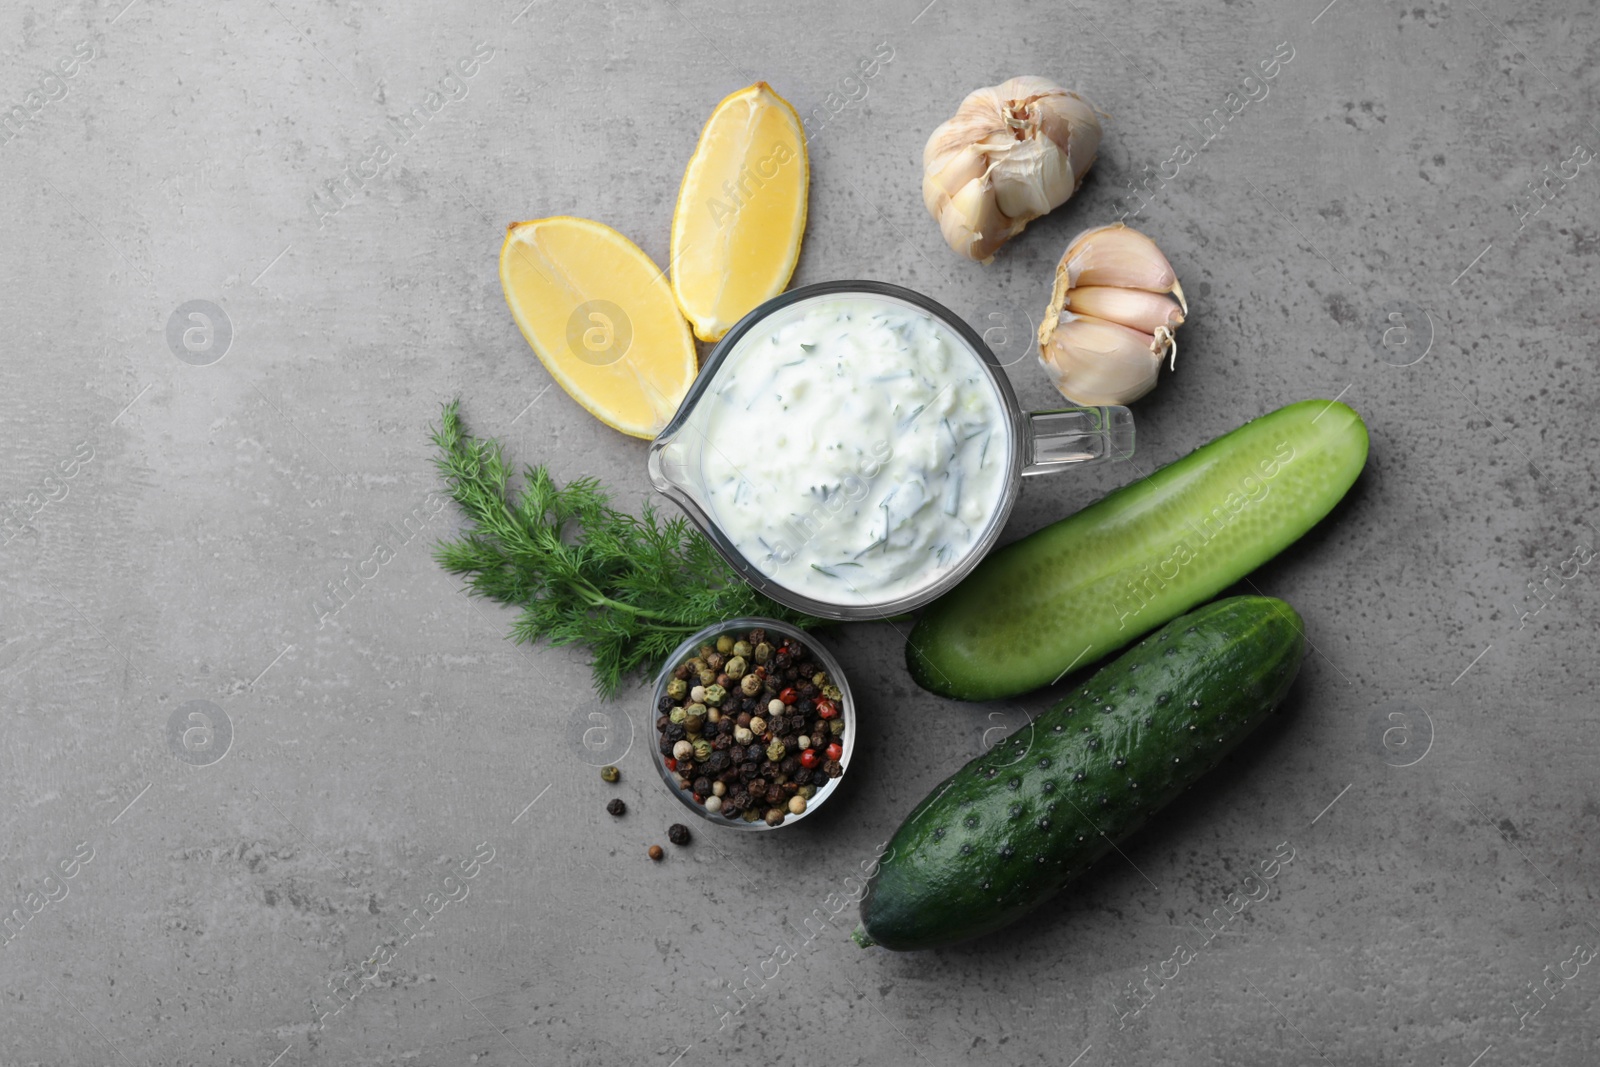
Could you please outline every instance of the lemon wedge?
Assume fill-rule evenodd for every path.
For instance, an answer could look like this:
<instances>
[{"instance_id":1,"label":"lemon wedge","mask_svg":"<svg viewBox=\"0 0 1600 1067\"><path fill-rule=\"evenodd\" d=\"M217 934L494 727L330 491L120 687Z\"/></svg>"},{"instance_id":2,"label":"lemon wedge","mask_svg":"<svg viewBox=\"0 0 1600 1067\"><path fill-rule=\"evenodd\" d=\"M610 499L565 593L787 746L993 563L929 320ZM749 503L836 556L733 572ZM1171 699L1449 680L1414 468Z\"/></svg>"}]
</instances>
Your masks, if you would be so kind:
<instances>
[{"instance_id":1,"label":"lemon wedge","mask_svg":"<svg viewBox=\"0 0 1600 1067\"><path fill-rule=\"evenodd\" d=\"M560 216L510 224L500 253L500 276L508 306L521 332L556 382L577 402L604 423L626 434L650 440L669 422L696 375L696 352L690 333L661 270L632 241L607 225L583 218Z\"/></svg>"},{"instance_id":2,"label":"lemon wedge","mask_svg":"<svg viewBox=\"0 0 1600 1067\"><path fill-rule=\"evenodd\" d=\"M809 171L804 131L794 108L762 81L725 97L710 116L684 174L673 219L671 239L672 287L680 307L701 341L717 341L751 309L783 291L795 269L806 219Z\"/></svg>"}]
</instances>

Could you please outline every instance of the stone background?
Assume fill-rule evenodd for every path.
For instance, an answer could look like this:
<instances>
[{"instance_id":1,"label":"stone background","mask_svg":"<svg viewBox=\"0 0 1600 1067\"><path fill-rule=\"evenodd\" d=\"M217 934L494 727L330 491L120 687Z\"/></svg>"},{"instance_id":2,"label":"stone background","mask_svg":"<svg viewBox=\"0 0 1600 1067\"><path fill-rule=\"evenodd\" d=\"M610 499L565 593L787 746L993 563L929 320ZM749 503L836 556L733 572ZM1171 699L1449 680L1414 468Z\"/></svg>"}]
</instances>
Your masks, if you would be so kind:
<instances>
[{"instance_id":1,"label":"stone background","mask_svg":"<svg viewBox=\"0 0 1600 1067\"><path fill-rule=\"evenodd\" d=\"M17 1064L1077 1064L1592 1064L1600 968L1562 964L1600 938L1593 577L1595 462L1596 170L1555 177L1579 145L1598 150L1595 13L1579 2L1230 2L634 3L18 2L0 11L0 106L24 109L0 145L4 205L0 612L0 909L25 909L0 951L0 1063ZM580 653L508 644L509 611L467 599L428 553L455 521L434 499L427 426L456 394L473 426L565 478L599 475L629 507L647 499L643 442L613 434L551 386L504 309L495 263L507 221L569 212L609 221L664 264L677 182L704 118L724 93L765 78L807 115L813 168L810 224L796 282L872 276L922 289L984 330L1030 406L1054 400L1028 344L1064 241L1115 214L1130 182L1155 173L1140 220L1170 255L1195 305L1176 372L1139 407L1139 458L1028 484L1011 532L1029 531L1260 413L1305 396L1342 396L1370 422L1369 469L1334 518L1252 580L1302 611L1315 646L1283 716L1173 811L1027 925L951 950L904 957L850 944L851 909L803 944L806 926L932 784L1053 699L1044 691L1001 707L963 706L915 690L891 625L853 626L833 639L862 701L863 737L847 794L791 833L705 834L655 867L643 856L677 811L648 768L641 700L597 701ZM1037 71L1082 91L1111 116L1099 164L1079 196L980 268L947 251L918 196L921 143L970 88ZM1136 1016L1125 995L1265 860L1293 849L1293 863ZM1293 59L1176 175L1163 161L1279 47ZM368 981L361 964L462 863L475 877ZM800 951L726 1028L720 1006L783 942ZM334 613L324 591L383 542L396 553ZM392 157L342 205L325 188L383 144ZM391 122L433 94L438 111L406 141ZM883 45L894 57L865 83L849 76ZM168 344L169 323L199 325L190 347ZM446 83L447 67L478 55L475 76ZM592 769L611 759L626 776L614 791ZM621 822L601 810L613 793L632 806Z\"/></svg>"}]
</instances>

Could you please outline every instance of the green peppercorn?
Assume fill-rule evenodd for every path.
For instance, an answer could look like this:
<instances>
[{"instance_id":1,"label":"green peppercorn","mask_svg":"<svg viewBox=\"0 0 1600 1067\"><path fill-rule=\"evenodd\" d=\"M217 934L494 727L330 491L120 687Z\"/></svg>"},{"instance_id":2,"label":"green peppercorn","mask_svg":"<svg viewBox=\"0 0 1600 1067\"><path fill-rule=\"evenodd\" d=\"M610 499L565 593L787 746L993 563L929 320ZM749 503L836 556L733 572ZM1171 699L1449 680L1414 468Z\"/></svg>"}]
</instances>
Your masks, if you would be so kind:
<instances>
[{"instance_id":1,"label":"green peppercorn","mask_svg":"<svg viewBox=\"0 0 1600 1067\"><path fill-rule=\"evenodd\" d=\"M843 696L842 692L837 685L828 684L822 687L823 696L830 700L837 701L842 700Z\"/></svg>"},{"instance_id":2,"label":"green peppercorn","mask_svg":"<svg viewBox=\"0 0 1600 1067\"><path fill-rule=\"evenodd\" d=\"M731 679L737 680L743 677L748 667L747 661L742 656L734 656L724 666L724 673Z\"/></svg>"},{"instance_id":3,"label":"green peppercorn","mask_svg":"<svg viewBox=\"0 0 1600 1067\"><path fill-rule=\"evenodd\" d=\"M669 713L669 721L675 724L681 725L685 723L687 716L687 712L685 708L681 707L674 707Z\"/></svg>"},{"instance_id":4,"label":"green peppercorn","mask_svg":"<svg viewBox=\"0 0 1600 1067\"><path fill-rule=\"evenodd\" d=\"M770 660L773 652L772 646L764 641L756 645L753 650L754 659L759 664L765 664Z\"/></svg>"},{"instance_id":5,"label":"green peppercorn","mask_svg":"<svg viewBox=\"0 0 1600 1067\"><path fill-rule=\"evenodd\" d=\"M781 740L773 740L767 747L766 752L768 759L774 762L782 760L786 754L786 750L785 746Z\"/></svg>"},{"instance_id":6,"label":"green peppercorn","mask_svg":"<svg viewBox=\"0 0 1600 1067\"><path fill-rule=\"evenodd\" d=\"M697 761L704 761L708 759L713 751L713 746L711 742L703 738L692 742L694 757Z\"/></svg>"},{"instance_id":7,"label":"green peppercorn","mask_svg":"<svg viewBox=\"0 0 1600 1067\"><path fill-rule=\"evenodd\" d=\"M703 644L698 650L697 654L699 658L703 660L715 652L715 647L711 644Z\"/></svg>"},{"instance_id":8,"label":"green peppercorn","mask_svg":"<svg viewBox=\"0 0 1600 1067\"><path fill-rule=\"evenodd\" d=\"M697 735L701 733L705 724L705 720L704 716L693 714L686 714L682 724L686 732L692 735Z\"/></svg>"},{"instance_id":9,"label":"green peppercorn","mask_svg":"<svg viewBox=\"0 0 1600 1067\"><path fill-rule=\"evenodd\" d=\"M828 726L829 732L836 737L841 735L844 731L844 723L842 719L835 718L829 721Z\"/></svg>"},{"instance_id":10,"label":"green peppercorn","mask_svg":"<svg viewBox=\"0 0 1600 1067\"><path fill-rule=\"evenodd\" d=\"M721 685L714 683L706 687L704 700L707 705L720 705L726 697L726 689Z\"/></svg>"},{"instance_id":11,"label":"green peppercorn","mask_svg":"<svg viewBox=\"0 0 1600 1067\"><path fill-rule=\"evenodd\" d=\"M732 649L734 656L748 659L752 655L753 647L749 641L745 640L740 640L735 642Z\"/></svg>"},{"instance_id":12,"label":"green peppercorn","mask_svg":"<svg viewBox=\"0 0 1600 1067\"><path fill-rule=\"evenodd\" d=\"M708 668L707 664L701 656L696 656L688 661L686 665L690 673L696 675Z\"/></svg>"},{"instance_id":13,"label":"green peppercorn","mask_svg":"<svg viewBox=\"0 0 1600 1067\"><path fill-rule=\"evenodd\" d=\"M685 710L687 715L694 715L705 716L708 710L706 705L702 703L696 702L686 706Z\"/></svg>"},{"instance_id":14,"label":"green peppercorn","mask_svg":"<svg viewBox=\"0 0 1600 1067\"><path fill-rule=\"evenodd\" d=\"M681 701L688 692L689 688L685 680L675 678L668 682L666 690L666 695L676 701Z\"/></svg>"},{"instance_id":15,"label":"green peppercorn","mask_svg":"<svg viewBox=\"0 0 1600 1067\"><path fill-rule=\"evenodd\" d=\"M812 683L820 688L826 684L827 680L827 676L825 672L819 671L812 676Z\"/></svg>"},{"instance_id":16,"label":"green peppercorn","mask_svg":"<svg viewBox=\"0 0 1600 1067\"><path fill-rule=\"evenodd\" d=\"M761 819L761 813L753 807L744 812L742 816L742 820L748 823L752 823Z\"/></svg>"},{"instance_id":17,"label":"green peppercorn","mask_svg":"<svg viewBox=\"0 0 1600 1067\"><path fill-rule=\"evenodd\" d=\"M730 635L725 634L717 639L716 647L718 652L725 654L731 651L735 643L735 639Z\"/></svg>"},{"instance_id":18,"label":"green peppercorn","mask_svg":"<svg viewBox=\"0 0 1600 1067\"><path fill-rule=\"evenodd\" d=\"M717 676L717 672L709 668L700 671L698 677L701 685L708 686L715 684Z\"/></svg>"},{"instance_id":19,"label":"green peppercorn","mask_svg":"<svg viewBox=\"0 0 1600 1067\"><path fill-rule=\"evenodd\" d=\"M620 780L620 773L617 767L609 765L601 768L600 773L603 781L610 783L614 783Z\"/></svg>"},{"instance_id":20,"label":"green peppercorn","mask_svg":"<svg viewBox=\"0 0 1600 1067\"><path fill-rule=\"evenodd\" d=\"M809 800L814 797L817 791L815 786L808 784L799 788L796 795L801 796Z\"/></svg>"}]
</instances>

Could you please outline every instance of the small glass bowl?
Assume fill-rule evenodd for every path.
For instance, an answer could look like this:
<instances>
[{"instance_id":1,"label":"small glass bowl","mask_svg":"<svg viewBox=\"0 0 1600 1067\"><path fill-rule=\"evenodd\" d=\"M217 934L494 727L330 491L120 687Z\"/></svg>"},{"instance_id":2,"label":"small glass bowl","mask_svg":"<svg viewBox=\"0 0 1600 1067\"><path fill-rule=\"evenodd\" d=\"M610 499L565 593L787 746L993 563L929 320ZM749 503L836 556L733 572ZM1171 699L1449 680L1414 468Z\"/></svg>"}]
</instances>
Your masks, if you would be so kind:
<instances>
[{"instance_id":1,"label":"small glass bowl","mask_svg":"<svg viewBox=\"0 0 1600 1067\"><path fill-rule=\"evenodd\" d=\"M829 779L808 802L805 812L787 815L779 826L769 826L762 818L748 823L741 817L732 819L708 811L678 786L675 774L666 768L664 756L659 751L659 732L654 725L661 712L656 711L677 666L693 656L699 646L716 641L722 635L742 634L758 627L800 643L840 690L839 711L844 727L840 763L847 775L857 735L856 711L851 690L837 659L816 637L789 624L769 618L742 617L707 626L681 643L667 659L653 686L648 722L651 758L666 787L679 802L699 817L714 825L734 830L763 831L789 827L811 816L836 792L845 778L845 774Z\"/></svg>"}]
</instances>

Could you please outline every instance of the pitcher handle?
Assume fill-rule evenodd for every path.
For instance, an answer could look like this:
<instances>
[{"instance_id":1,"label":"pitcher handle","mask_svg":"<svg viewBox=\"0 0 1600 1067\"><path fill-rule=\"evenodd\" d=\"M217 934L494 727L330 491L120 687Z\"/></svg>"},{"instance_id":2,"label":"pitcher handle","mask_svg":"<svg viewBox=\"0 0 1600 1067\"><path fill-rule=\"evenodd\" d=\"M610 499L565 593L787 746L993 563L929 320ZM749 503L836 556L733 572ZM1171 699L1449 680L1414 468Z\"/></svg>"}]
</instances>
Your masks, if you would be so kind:
<instances>
[{"instance_id":1,"label":"pitcher handle","mask_svg":"<svg viewBox=\"0 0 1600 1067\"><path fill-rule=\"evenodd\" d=\"M1135 442L1134 423L1131 411L1123 406L1068 408L1026 414L1028 449L1022 475L1029 476L1051 472L1071 464L1127 459L1133 455Z\"/></svg>"}]
</instances>

